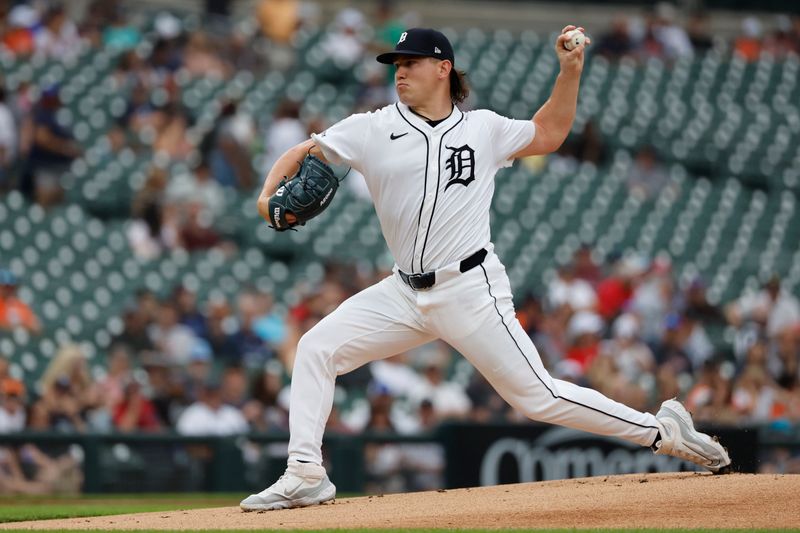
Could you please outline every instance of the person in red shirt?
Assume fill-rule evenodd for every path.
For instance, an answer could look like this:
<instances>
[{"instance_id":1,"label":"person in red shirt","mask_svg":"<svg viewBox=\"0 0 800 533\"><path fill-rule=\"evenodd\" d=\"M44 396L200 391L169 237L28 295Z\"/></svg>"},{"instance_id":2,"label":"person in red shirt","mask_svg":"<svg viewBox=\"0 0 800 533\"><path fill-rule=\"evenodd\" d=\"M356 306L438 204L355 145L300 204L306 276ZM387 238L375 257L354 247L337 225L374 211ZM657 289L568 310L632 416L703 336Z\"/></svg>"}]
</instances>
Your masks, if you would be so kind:
<instances>
[{"instance_id":1,"label":"person in red shirt","mask_svg":"<svg viewBox=\"0 0 800 533\"><path fill-rule=\"evenodd\" d=\"M598 285L597 290L598 303L597 308L598 313L607 321L611 321L620 313L631 298L637 282L647 270L647 262L644 258L636 257L627 257L619 260L615 265L612 274Z\"/></svg>"},{"instance_id":2,"label":"person in red shirt","mask_svg":"<svg viewBox=\"0 0 800 533\"><path fill-rule=\"evenodd\" d=\"M132 380L126 384L123 400L114 407L112 417L115 428L121 432L144 431L152 432L160 430L163 425L158 415L154 405L142 392L140 384L136 380Z\"/></svg>"}]
</instances>

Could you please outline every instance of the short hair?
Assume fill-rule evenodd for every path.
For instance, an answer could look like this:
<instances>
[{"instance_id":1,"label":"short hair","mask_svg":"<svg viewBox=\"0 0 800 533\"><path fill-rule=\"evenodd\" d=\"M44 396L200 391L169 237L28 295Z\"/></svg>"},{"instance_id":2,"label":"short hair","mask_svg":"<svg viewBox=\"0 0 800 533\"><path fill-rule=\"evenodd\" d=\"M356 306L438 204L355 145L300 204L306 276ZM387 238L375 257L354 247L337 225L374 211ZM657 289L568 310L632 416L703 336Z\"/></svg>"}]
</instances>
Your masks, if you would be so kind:
<instances>
[{"instance_id":1,"label":"short hair","mask_svg":"<svg viewBox=\"0 0 800 533\"><path fill-rule=\"evenodd\" d=\"M453 67L450 72L449 78L450 80L450 91L451 101L454 103L461 103L469 96L470 88L466 77L467 75L464 70L458 70Z\"/></svg>"}]
</instances>

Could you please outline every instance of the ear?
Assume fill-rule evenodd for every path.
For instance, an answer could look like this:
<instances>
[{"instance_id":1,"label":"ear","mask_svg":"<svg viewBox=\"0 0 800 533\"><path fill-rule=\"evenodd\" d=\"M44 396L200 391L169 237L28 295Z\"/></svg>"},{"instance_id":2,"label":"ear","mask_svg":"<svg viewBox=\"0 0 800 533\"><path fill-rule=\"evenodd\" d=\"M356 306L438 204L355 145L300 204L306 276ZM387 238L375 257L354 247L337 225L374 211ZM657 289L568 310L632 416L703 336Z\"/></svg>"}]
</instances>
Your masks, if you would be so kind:
<instances>
[{"instance_id":1,"label":"ear","mask_svg":"<svg viewBox=\"0 0 800 533\"><path fill-rule=\"evenodd\" d=\"M439 62L439 68L438 75L440 79L444 79L448 78L451 71L453 67L452 63L448 60L443 60Z\"/></svg>"}]
</instances>

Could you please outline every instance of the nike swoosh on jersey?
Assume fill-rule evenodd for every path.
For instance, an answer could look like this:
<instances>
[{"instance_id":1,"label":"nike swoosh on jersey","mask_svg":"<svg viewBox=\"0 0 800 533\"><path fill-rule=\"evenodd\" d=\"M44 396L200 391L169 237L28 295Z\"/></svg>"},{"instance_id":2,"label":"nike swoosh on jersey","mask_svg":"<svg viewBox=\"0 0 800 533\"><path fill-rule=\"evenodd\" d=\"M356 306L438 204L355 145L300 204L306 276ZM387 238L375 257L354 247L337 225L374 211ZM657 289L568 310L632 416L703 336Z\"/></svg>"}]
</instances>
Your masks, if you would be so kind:
<instances>
[{"instance_id":1,"label":"nike swoosh on jersey","mask_svg":"<svg viewBox=\"0 0 800 533\"><path fill-rule=\"evenodd\" d=\"M392 133L390 134L390 138L391 140L395 140L408 134L410 132L406 132L398 135L396 135Z\"/></svg>"}]
</instances>

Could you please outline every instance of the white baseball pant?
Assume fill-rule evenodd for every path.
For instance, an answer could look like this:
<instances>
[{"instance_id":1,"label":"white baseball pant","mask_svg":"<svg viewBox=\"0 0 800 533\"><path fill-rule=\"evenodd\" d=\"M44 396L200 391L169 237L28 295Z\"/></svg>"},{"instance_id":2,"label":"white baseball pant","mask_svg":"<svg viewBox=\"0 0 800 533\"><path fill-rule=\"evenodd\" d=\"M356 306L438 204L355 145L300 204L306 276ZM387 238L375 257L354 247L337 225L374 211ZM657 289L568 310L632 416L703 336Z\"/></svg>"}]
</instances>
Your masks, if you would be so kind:
<instances>
[{"instance_id":1,"label":"white baseball pant","mask_svg":"<svg viewBox=\"0 0 800 533\"><path fill-rule=\"evenodd\" d=\"M509 280L504 267L489 246L489 255L482 264L425 290L415 291L402 282L397 272L348 299L304 335L298 345L291 382L289 459L322 464L321 447L324 429L331 410L336 376L349 372L368 362L388 357L440 338L464 355L486 378L508 403L531 419L603 435L614 436L645 446L652 445L658 431L655 416L640 412L612 400L596 391L552 378L546 370L534 345L515 317ZM453 265L444 269L453 272Z\"/></svg>"}]
</instances>

